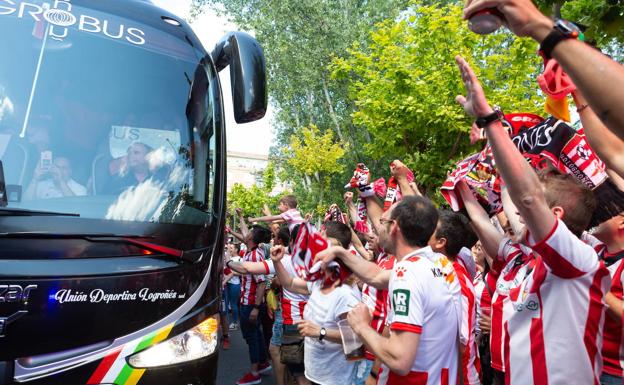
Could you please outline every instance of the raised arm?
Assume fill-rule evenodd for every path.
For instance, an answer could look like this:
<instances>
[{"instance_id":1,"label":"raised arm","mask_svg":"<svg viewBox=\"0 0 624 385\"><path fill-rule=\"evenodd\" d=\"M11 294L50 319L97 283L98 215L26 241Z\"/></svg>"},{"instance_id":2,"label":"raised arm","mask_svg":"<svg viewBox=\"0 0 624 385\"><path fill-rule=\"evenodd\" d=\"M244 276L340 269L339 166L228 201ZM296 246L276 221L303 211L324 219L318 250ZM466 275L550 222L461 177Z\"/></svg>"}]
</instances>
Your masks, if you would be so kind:
<instances>
[{"instance_id":1,"label":"raised arm","mask_svg":"<svg viewBox=\"0 0 624 385\"><path fill-rule=\"evenodd\" d=\"M381 226L380 219L383 212L383 208L380 204L376 197L373 195L371 196L367 196L365 199L368 217L375 230L376 233L378 233Z\"/></svg>"},{"instance_id":2,"label":"raised arm","mask_svg":"<svg viewBox=\"0 0 624 385\"><path fill-rule=\"evenodd\" d=\"M397 179L398 185L403 196L423 196L417 188L415 183L410 183L407 177L409 169L399 160L394 160L390 166L391 171L391 175Z\"/></svg>"},{"instance_id":3,"label":"raised arm","mask_svg":"<svg viewBox=\"0 0 624 385\"><path fill-rule=\"evenodd\" d=\"M308 289L307 282L297 277L295 277L288 273L281 261L285 253L285 249L282 245L271 248L270 254L275 268L276 274L280 281L282 287L292 292L307 295L311 294Z\"/></svg>"},{"instance_id":4,"label":"raised arm","mask_svg":"<svg viewBox=\"0 0 624 385\"><path fill-rule=\"evenodd\" d=\"M503 210L505 215L514 234L514 240L522 239L521 238L524 231L524 225L520 222L520 218L516 207L512 200L506 187L504 185L501 192L501 198L503 206Z\"/></svg>"},{"instance_id":5,"label":"raised arm","mask_svg":"<svg viewBox=\"0 0 624 385\"><path fill-rule=\"evenodd\" d=\"M269 216L253 217L249 217L248 220L250 223L253 222L266 222L283 221L282 217L279 215L267 215Z\"/></svg>"},{"instance_id":6,"label":"raised arm","mask_svg":"<svg viewBox=\"0 0 624 385\"><path fill-rule=\"evenodd\" d=\"M359 214L355 205L353 202L353 193L349 191L344 193L343 197L350 219L351 222L354 226L359 220Z\"/></svg>"},{"instance_id":7,"label":"raised arm","mask_svg":"<svg viewBox=\"0 0 624 385\"><path fill-rule=\"evenodd\" d=\"M505 183L509 192L511 199L516 206L521 216L525 221L534 239L538 242L546 238L556 223L556 218L547 205L542 187L537 175L516 147L503 127L501 121L496 121L485 128L488 140L492 148L497 168ZM456 58L467 93L466 97L458 95L457 100L468 114L474 117L481 117L486 116L494 112L486 100L483 90L472 69L462 57L458 56Z\"/></svg>"},{"instance_id":8,"label":"raised arm","mask_svg":"<svg viewBox=\"0 0 624 385\"><path fill-rule=\"evenodd\" d=\"M236 208L236 212L239 219L240 226L242 238L242 242L246 242L246 239L249 234L249 229L245 220L243 216L243 212L241 208Z\"/></svg>"},{"instance_id":9,"label":"raised arm","mask_svg":"<svg viewBox=\"0 0 624 385\"><path fill-rule=\"evenodd\" d=\"M621 138L624 138L624 116L621 112L624 107L624 67L583 42L573 39L566 39L555 46L552 55L572 79L574 83L583 93L598 116L610 130ZM553 28L553 21L541 13L535 6L531 0L467 0L463 15L466 19L476 11L488 8L496 8L503 13L508 28L518 36L528 36L541 43Z\"/></svg>"},{"instance_id":10,"label":"raised arm","mask_svg":"<svg viewBox=\"0 0 624 385\"><path fill-rule=\"evenodd\" d=\"M586 100L580 91L576 91L573 95L585 134L589 143L600 159L604 161L607 166L621 176L624 176L624 142L618 136L608 129L595 113L592 107L588 106Z\"/></svg>"},{"instance_id":11,"label":"raised arm","mask_svg":"<svg viewBox=\"0 0 624 385\"><path fill-rule=\"evenodd\" d=\"M267 262L258 262L242 261L238 261L228 260L225 265L235 272L241 274L250 274L254 275L269 274Z\"/></svg>"},{"instance_id":12,"label":"raised arm","mask_svg":"<svg viewBox=\"0 0 624 385\"><path fill-rule=\"evenodd\" d=\"M391 273L391 270L387 270L381 269L378 265L363 258L355 255L340 246L334 246L317 254L316 259L322 261L325 265L337 258L341 260L357 277L365 283L379 289L387 289Z\"/></svg>"},{"instance_id":13,"label":"raised arm","mask_svg":"<svg viewBox=\"0 0 624 385\"><path fill-rule=\"evenodd\" d=\"M351 232L351 236L352 244L356 251L363 257L370 261L374 259L373 253L365 248L360 239L357 235L354 229L352 227L350 228Z\"/></svg>"},{"instance_id":14,"label":"raised arm","mask_svg":"<svg viewBox=\"0 0 624 385\"><path fill-rule=\"evenodd\" d=\"M477 234L485 252L487 262L489 266L493 266L493 258L497 256L500 243L504 237L491 222L487 214L483 208L478 202L464 181L460 181L457 186L467 212L471 220L472 226L474 230Z\"/></svg>"}]
</instances>

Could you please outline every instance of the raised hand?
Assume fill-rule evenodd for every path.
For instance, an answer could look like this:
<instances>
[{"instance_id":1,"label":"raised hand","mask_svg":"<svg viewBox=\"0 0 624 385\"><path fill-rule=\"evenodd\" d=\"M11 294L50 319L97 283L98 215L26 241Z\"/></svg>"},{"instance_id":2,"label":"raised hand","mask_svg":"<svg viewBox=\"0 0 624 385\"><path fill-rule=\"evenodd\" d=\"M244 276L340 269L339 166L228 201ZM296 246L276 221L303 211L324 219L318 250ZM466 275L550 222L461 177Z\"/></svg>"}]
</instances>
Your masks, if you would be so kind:
<instances>
[{"instance_id":1,"label":"raised hand","mask_svg":"<svg viewBox=\"0 0 624 385\"><path fill-rule=\"evenodd\" d=\"M462 106L467 114L473 117L482 117L491 114L493 110L488 103L481 85L470 66L459 54L455 59L458 65L466 91L466 96L458 95L455 100Z\"/></svg>"},{"instance_id":2,"label":"raised hand","mask_svg":"<svg viewBox=\"0 0 624 385\"><path fill-rule=\"evenodd\" d=\"M391 175L395 177L407 177L409 170L406 165L401 162L400 160L396 159L390 163L390 167Z\"/></svg>"},{"instance_id":3,"label":"raised hand","mask_svg":"<svg viewBox=\"0 0 624 385\"><path fill-rule=\"evenodd\" d=\"M345 204L349 205L353 203L353 193L351 192L345 192L343 196L343 197Z\"/></svg>"},{"instance_id":4,"label":"raised hand","mask_svg":"<svg viewBox=\"0 0 624 385\"><path fill-rule=\"evenodd\" d=\"M281 245L277 245L279 246L275 246L270 249L270 257L273 262L278 262L283 258L285 253L285 247Z\"/></svg>"}]
</instances>

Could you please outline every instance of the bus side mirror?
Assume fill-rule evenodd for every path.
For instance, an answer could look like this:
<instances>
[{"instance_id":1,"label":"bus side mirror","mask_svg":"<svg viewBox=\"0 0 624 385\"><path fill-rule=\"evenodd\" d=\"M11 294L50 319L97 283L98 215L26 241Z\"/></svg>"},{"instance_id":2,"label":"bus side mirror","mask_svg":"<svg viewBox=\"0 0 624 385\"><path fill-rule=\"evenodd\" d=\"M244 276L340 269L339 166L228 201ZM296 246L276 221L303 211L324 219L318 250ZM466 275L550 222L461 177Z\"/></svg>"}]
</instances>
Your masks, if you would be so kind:
<instances>
[{"instance_id":1,"label":"bus side mirror","mask_svg":"<svg viewBox=\"0 0 624 385\"><path fill-rule=\"evenodd\" d=\"M258 42L248 34L241 32L230 32L219 41L212 52L211 56L218 72L230 65L230 74L234 112L234 116L237 123L246 123L258 120L265 116L267 105L266 78L266 69L263 51Z\"/></svg>"}]
</instances>

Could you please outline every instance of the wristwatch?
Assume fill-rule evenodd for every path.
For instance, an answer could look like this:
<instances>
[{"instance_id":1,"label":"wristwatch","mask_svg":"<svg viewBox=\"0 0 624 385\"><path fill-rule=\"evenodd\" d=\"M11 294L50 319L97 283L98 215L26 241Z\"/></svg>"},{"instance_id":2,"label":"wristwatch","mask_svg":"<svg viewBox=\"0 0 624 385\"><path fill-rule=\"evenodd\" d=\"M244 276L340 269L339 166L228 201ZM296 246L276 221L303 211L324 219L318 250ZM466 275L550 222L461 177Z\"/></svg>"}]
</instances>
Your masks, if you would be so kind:
<instances>
[{"instance_id":1,"label":"wristwatch","mask_svg":"<svg viewBox=\"0 0 624 385\"><path fill-rule=\"evenodd\" d=\"M495 105L493 108L494 112L485 116L479 117L475 120L475 124L482 129L486 127L490 124L496 121L504 121L504 115L500 107Z\"/></svg>"},{"instance_id":2,"label":"wristwatch","mask_svg":"<svg viewBox=\"0 0 624 385\"><path fill-rule=\"evenodd\" d=\"M318 340L321 341L326 337L327 331L324 327L321 327L319 333L319 335Z\"/></svg>"},{"instance_id":3,"label":"wristwatch","mask_svg":"<svg viewBox=\"0 0 624 385\"><path fill-rule=\"evenodd\" d=\"M542 56L547 59L550 59L552 52L556 46L558 44L562 41L568 39L577 39L584 42L585 37L581 29L576 24L564 19L556 19L552 30L541 43L539 51Z\"/></svg>"}]
</instances>

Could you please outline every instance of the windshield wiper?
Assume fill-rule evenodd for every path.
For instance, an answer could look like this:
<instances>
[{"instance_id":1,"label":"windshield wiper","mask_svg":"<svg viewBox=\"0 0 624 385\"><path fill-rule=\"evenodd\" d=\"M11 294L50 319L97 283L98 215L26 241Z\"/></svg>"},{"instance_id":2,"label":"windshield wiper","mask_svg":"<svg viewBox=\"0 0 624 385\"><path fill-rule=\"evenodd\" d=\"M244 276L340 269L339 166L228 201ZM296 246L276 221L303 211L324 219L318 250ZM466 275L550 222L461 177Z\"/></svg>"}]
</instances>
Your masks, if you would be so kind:
<instances>
[{"instance_id":1,"label":"windshield wiper","mask_svg":"<svg viewBox=\"0 0 624 385\"><path fill-rule=\"evenodd\" d=\"M0 207L0 216L61 216L80 217L80 214L76 213L69 213L48 211L34 210L15 208L4 207Z\"/></svg>"},{"instance_id":2,"label":"windshield wiper","mask_svg":"<svg viewBox=\"0 0 624 385\"><path fill-rule=\"evenodd\" d=\"M162 254L182 259L182 260L194 262L196 260L185 255L184 251L153 243L140 240L138 239L149 239L155 237L151 236L128 234L85 233L62 233L40 232L11 232L9 233L0 233L0 238L11 239L82 239L91 242L114 243L122 243L129 244L153 253Z\"/></svg>"}]
</instances>

